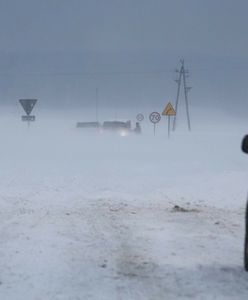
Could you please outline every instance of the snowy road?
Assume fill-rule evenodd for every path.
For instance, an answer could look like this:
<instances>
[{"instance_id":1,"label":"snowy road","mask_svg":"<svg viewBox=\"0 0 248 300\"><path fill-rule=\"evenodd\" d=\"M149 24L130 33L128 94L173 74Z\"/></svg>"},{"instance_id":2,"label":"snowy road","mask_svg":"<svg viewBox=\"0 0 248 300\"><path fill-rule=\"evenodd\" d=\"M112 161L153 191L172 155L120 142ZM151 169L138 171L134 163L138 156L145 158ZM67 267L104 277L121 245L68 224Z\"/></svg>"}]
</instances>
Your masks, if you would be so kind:
<instances>
[{"instance_id":1,"label":"snowy road","mask_svg":"<svg viewBox=\"0 0 248 300\"><path fill-rule=\"evenodd\" d=\"M86 138L65 123L61 134L61 125L50 131L45 127L34 126L28 131L17 123L8 128L6 120L1 120L9 132L0 131L2 138L0 180L1 221L0 226L0 299L7 300L146 300L183 299L248 299L248 275L243 269L244 211L248 173L248 160L240 151L240 141L247 124L241 125L234 130L221 130L213 133L207 125L204 132L184 133L173 136L169 143L164 137L163 132L158 132L158 138L145 135L139 139L100 138L90 137Z\"/></svg>"},{"instance_id":2,"label":"snowy road","mask_svg":"<svg viewBox=\"0 0 248 300\"><path fill-rule=\"evenodd\" d=\"M41 208L34 207L30 198L26 200L11 198L7 201L11 207L1 214L2 224L6 224L1 229L1 278L0 299L84 299L118 299L235 299L238 294L240 299L247 299L248 287L248 276L242 269L243 211L229 211L206 206L199 203L179 203L186 211L175 210L173 201L155 202L151 204L125 201L120 199L70 199L59 208L45 205Z\"/></svg>"}]
</instances>

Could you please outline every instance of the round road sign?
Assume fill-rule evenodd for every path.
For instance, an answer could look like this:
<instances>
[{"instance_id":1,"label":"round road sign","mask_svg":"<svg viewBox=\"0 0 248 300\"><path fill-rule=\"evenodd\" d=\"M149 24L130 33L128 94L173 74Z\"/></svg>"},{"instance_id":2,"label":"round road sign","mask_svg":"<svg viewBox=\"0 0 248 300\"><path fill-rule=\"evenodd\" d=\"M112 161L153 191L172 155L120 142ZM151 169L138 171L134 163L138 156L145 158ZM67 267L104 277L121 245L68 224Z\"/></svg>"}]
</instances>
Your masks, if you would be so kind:
<instances>
[{"instance_id":1,"label":"round road sign","mask_svg":"<svg viewBox=\"0 0 248 300\"><path fill-rule=\"evenodd\" d=\"M144 115L140 113L136 116L137 121L139 121L140 122L144 120Z\"/></svg>"},{"instance_id":2,"label":"round road sign","mask_svg":"<svg viewBox=\"0 0 248 300\"><path fill-rule=\"evenodd\" d=\"M149 116L150 121L154 124L158 123L161 119L161 115L157 112L152 112Z\"/></svg>"}]
</instances>

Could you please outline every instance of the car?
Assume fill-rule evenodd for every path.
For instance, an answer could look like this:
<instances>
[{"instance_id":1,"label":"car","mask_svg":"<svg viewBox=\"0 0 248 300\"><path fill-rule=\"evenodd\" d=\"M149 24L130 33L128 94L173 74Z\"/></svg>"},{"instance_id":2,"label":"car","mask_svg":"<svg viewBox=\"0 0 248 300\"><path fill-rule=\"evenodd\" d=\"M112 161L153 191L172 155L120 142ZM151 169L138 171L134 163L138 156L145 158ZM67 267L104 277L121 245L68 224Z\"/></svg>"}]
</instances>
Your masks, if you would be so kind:
<instances>
[{"instance_id":1,"label":"car","mask_svg":"<svg viewBox=\"0 0 248 300\"><path fill-rule=\"evenodd\" d=\"M98 122L78 122L77 121L76 126L78 129L82 129L84 131L82 132L88 133L92 133L96 134L100 132L101 128L101 124Z\"/></svg>"},{"instance_id":2,"label":"car","mask_svg":"<svg viewBox=\"0 0 248 300\"><path fill-rule=\"evenodd\" d=\"M106 132L116 133L121 136L127 136L132 133L139 134L141 134L141 129L140 125L137 121L134 129L131 128L131 121L129 120L125 121L119 120L115 120L111 121L104 121L102 125L98 122L77 122L75 127L90 130L90 132L95 131L93 132L108 133Z\"/></svg>"},{"instance_id":3,"label":"car","mask_svg":"<svg viewBox=\"0 0 248 300\"><path fill-rule=\"evenodd\" d=\"M111 132L119 134L121 136L125 136L129 135L132 131L131 126L131 121L123 121L116 120L112 121L107 121L103 122L102 129L103 132Z\"/></svg>"},{"instance_id":4,"label":"car","mask_svg":"<svg viewBox=\"0 0 248 300\"><path fill-rule=\"evenodd\" d=\"M247 272L248 272L248 200L246 203L245 220L245 233L244 250L244 267ZM247 154L248 154L248 135L246 135L243 139L241 147L243 152Z\"/></svg>"},{"instance_id":5,"label":"car","mask_svg":"<svg viewBox=\"0 0 248 300\"><path fill-rule=\"evenodd\" d=\"M76 125L77 128L91 129L91 128L95 129L99 129L101 126L99 122L77 122Z\"/></svg>"}]
</instances>

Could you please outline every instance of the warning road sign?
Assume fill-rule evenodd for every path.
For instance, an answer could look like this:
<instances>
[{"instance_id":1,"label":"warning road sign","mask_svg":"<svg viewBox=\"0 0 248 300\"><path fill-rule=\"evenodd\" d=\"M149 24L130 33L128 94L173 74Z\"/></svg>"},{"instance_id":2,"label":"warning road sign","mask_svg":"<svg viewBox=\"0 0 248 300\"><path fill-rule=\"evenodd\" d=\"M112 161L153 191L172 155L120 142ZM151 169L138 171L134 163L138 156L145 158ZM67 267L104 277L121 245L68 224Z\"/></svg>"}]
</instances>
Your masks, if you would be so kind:
<instances>
[{"instance_id":1,"label":"warning road sign","mask_svg":"<svg viewBox=\"0 0 248 300\"><path fill-rule=\"evenodd\" d=\"M163 116L167 116L168 118L168 139L170 136L170 118L171 116L175 116L176 114L176 112L171 103L169 102L166 106L163 112L162 113Z\"/></svg>"},{"instance_id":2,"label":"warning road sign","mask_svg":"<svg viewBox=\"0 0 248 300\"><path fill-rule=\"evenodd\" d=\"M171 103L169 102L166 106L163 112L162 113L163 116L175 116L176 114L176 112Z\"/></svg>"},{"instance_id":3,"label":"warning road sign","mask_svg":"<svg viewBox=\"0 0 248 300\"><path fill-rule=\"evenodd\" d=\"M20 99L19 101L27 115L29 116L31 113L37 101L37 99Z\"/></svg>"}]
</instances>

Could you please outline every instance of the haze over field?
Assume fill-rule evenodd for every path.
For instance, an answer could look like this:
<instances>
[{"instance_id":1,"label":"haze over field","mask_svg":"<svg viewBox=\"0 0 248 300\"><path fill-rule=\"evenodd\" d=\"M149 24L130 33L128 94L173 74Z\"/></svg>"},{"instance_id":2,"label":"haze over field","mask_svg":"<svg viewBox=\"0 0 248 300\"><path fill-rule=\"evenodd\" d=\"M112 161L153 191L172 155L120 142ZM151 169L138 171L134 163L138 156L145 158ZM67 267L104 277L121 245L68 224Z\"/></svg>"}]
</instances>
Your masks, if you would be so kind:
<instances>
[{"instance_id":1,"label":"haze over field","mask_svg":"<svg viewBox=\"0 0 248 300\"><path fill-rule=\"evenodd\" d=\"M0 119L1 153L0 159L1 221L0 298L10 300L39 299L107 299L128 299L139 300L150 299L247 299L248 288L247 275L242 267L243 263L244 208L247 189L247 175L246 158L240 151L240 143L247 127L246 121L238 121L219 112L209 120L206 115L195 114L199 118L194 120L194 129L190 134L180 121L178 129L168 141L165 118L160 122L154 138L152 124L146 119L142 124L143 135L122 137L106 133L89 133L75 128L76 116L87 119L81 112L56 113L43 110L39 112L37 107L37 121L28 128L26 123L21 123L19 113L11 114L7 111ZM128 115L124 110L122 117Z\"/></svg>"},{"instance_id":2,"label":"haze over field","mask_svg":"<svg viewBox=\"0 0 248 300\"><path fill-rule=\"evenodd\" d=\"M248 171L248 159L240 150L241 140L247 132L248 100L247 70L248 64L247 1L215 0L103 0L0 0L0 218L0 300L182 300L191 299L214 300L248 300L248 276L243 267L244 221ZM192 130L187 130L186 107L181 88L176 130L168 137L168 118L163 115L154 133L154 126L148 119L152 111L162 112L169 101L175 106L177 88L175 68L180 69L180 59L185 59L185 68L189 70L188 86L193 88L189 93L189 108ZM120 133L108 131L102 126L88 130L76 127L76 122L97 121L102 125L105 120L130 120L133 128ZM29 125L20 118L25 114L18 99L39 99L32 112L37 119ZM143 113L145 118L140 124L142 135L133 133L137 113Z\"/></svg>"}]
</instances>

